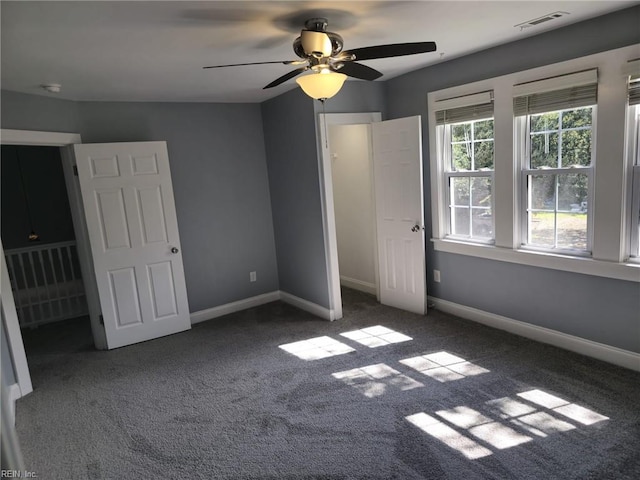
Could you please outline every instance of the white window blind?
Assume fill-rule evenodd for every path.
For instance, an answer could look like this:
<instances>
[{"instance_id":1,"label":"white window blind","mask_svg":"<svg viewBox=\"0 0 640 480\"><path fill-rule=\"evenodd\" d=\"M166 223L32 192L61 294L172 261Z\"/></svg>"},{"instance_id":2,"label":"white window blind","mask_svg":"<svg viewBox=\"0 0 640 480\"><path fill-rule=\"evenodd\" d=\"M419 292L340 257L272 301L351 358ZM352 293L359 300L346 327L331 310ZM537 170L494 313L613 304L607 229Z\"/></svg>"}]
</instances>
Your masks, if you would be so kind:
<instances>
[{"instance_id":1,"label":"white window blind","mask_svg":"<svg viewBox=\"0 0 640 480\"><path fill-rule=\"evenodd\" d=\"M629 105L640 105L640 76L630 77L628 92L628 97Z\"/></svg>"},{"instance_id":2,"label":"white window blind","mask_svg":"<svg viewBox=\"0 0 640 480\"><path fill-rule=\"evenodd\" d=\"M556 77L514 86L514 95L513 103L515 116L520 116L567 109L578 108L597 104L597 69Z\"/></svg>"},{"instance_id":3,"label":"white window blind","mask_svg":"<svg viewBox=\"0 0 640 480\"><path fill-rule=\"evenodd\" d=\"M493 117L494 110L493 99L493 92L482 92L482 93L449 99L436 102L436 124L440 125L457 123Z\"/></svg>"}]
</instances>

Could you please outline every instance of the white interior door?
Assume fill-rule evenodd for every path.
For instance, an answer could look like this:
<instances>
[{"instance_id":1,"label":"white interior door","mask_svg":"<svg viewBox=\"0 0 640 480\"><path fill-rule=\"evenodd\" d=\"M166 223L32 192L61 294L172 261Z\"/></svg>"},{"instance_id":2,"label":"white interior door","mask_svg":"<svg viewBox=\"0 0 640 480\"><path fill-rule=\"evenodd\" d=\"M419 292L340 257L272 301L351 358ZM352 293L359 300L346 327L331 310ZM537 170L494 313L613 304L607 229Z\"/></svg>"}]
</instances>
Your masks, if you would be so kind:
<instances>
[{"instance_id":1,"label":"white interior door","mask_svg":"<svg viewBox=\"0 0 640 480\"><path fill-rule=\"evenodd\" d=\"M380 283L380 299L381 303L420 314L426 313L426 279L423 201L422 157L421 146L421 124L419 116L415 116L376 123L372 124L373 140L374 176Z\"/></svg>"},{"instance_id":2,"label":"white interior door","mask_svg":"<svg viewBox=\"0 0 640 480\"><path fill-rule=\"evenodd\" d=\"M115 348L187 330L191 327L167 149L165 142L142 142L138 143L82 144L73 146L78 172L108 348Z\"/></svg>"}]
</instances>

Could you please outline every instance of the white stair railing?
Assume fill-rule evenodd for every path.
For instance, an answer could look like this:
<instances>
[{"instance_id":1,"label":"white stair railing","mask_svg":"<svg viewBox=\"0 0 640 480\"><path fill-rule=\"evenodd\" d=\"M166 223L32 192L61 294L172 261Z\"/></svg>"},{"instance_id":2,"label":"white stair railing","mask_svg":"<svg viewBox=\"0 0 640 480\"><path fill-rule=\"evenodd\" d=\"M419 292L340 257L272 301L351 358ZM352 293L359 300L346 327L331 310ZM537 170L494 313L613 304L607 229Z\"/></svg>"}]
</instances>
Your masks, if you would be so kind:
<instances>
[{"instance_id":1,"label":"white stair railing","mask_svg":"<svg viewBox=\"0 0 640 480\"><path fill-rule=\"evenodd\" d=\"M75 241L69 241L5 250L5 256L19 320L21 327L30 327L89 314L78 259L78 255Z\"/></svg>"}]
</instances>

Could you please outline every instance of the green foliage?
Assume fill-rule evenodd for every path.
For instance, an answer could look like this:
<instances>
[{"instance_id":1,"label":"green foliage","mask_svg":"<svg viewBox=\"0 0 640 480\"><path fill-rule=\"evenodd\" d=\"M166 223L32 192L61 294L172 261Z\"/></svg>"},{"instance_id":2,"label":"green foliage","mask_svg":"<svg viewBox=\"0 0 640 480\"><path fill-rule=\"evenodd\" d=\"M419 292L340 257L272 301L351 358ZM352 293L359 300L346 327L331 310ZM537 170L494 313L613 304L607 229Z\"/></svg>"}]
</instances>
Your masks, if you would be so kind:
<instances>
[{"instance_id":1,"label":"green foliage","mask_svg":"<svg viewBox=\"0 0 640 480\"><path fill-rule=\"evenodd\" d=\"M469 143L452 144L452 156L453 170L458 171L467 170L471 170L471 152Z\"/></svg>"},{"instance_id":2,"label":"green foliage","mask_svg":"<svg viewBox=\"0 0 640 480\"><path fill-rule=\"evenodd\" d=\"M493 169L494 157L494 143L491 139L491 141L486 141L478 142L474 143L474 150L475 170L486 169Z\"/></svg>"},{"instance_id":3,"label":"green foliage","mask_svg":"<svg viewBox=\"0 0 640 480\"><path fill-rule=\"evenodd\" d=\"M530 116L530 169L582 167L591 165L592 141L592 107L546 113ZM588 187L588 176L583 174L569 174L557 176L553 175L534 176L532 180L532 208L555 209L557 193L558 209L569 211L586 202Z\"/></svg>"},{"instance_id":4,"label":"green foliage","mask_svg":"<svg viewBox=\"0 0 640 480\"><path fill-rule=\"evenodd\" d=\"M587 188L588 178L586 174L567 174L531 175L530 180L531 202L531 209L553 211L556 209L556 195L557 197L557 211L578 211L583 209L583 202L587 202Z\"/></svg>"},{"instance_id":5,"label":"green foliage","mask_svg":"<svg viewBox=\"0 0 640 480\"><path fill-rule=\"evenodd\" d=\"M493 118L484 120L474 121L451 125L451 147L452 169L455 171L469 171L483 169L492 169L494 162L494 148L493 144L494 128Z\"/></svg>"},{"instance_id":6,"label":"green foliage","mask_svg":"<svg viewBox=\"0 0 640 480\"><path fill-rule=\"evenodd\" d=\"M534 133L532 132L530 137L531 141L530 162L530 168L534 169L539 168L556 168L558 165L558 132L548 133Z\"/></svg>"},{"instance_id":7,"label":"green foliage","mask_svg":"<svg viewBox=\"0 0 640 480\"><path fill-rule=\"evenodd\" d=\"M462 206L469 206L470 178L466 177L457 177L451 179L452 186L451 195L451 200L453 205Z\"/></svg>"},{"instance_id":8,"label":"green foliage","mask_svg":"<svg viewBox=\"0 0 640 480\"><path fill-rule=\"evenodd\" d=\"M530 168L557 168L573 166L589 166L591 162L591 143L592 107L546 113L530 116ZM560 137L562 144L559 148ZM561 123L562 130L558 129Z\"/></svg>"},{"instance_id":9,"label":"green foliage","mask_svg":"<svg viewBox=\"0 0 640 480\"><path fill-rule=\"evenodd\" d=\"M474 139L479 140L494 139L494 123L493 119L487 119L474 122Z\"/></svg>"},{"instance_id":10,"label":"green foliage","mask_svg":"<svg viewBox=\"0 0 640 480\"><path fill-rule=\"evenodd\" d=\"M581 166L589 166L591 163L591 130L571 130L563 133L562 140L562 167Z\"/></svg>"},{"instance_id":11,"label":"green foliage","mask_svg":"<svg viewBox=\"0 0 640 480\"><path fill-rule=\"evenodd\" d=\"M453 234L477 237L491 238L492 233L491 200L491 177L453 177L450 184L451 220L451 230ZM467 171L492 170L494 166L494 125L493 118L456 124L451 126L451 154L453 171Z\"/></svg>"},{"instance_id":12,"label":"green foliage","mask_svg":"<svg viewBox=\"0 0 640 480\"><path fill-rule=\"evenodd\" d=\"M470 121L466 123L456 124L451 126L451 134L452 142L462 142L471 140L471 134L472 130Z\"/></svg>"}]
</instances>

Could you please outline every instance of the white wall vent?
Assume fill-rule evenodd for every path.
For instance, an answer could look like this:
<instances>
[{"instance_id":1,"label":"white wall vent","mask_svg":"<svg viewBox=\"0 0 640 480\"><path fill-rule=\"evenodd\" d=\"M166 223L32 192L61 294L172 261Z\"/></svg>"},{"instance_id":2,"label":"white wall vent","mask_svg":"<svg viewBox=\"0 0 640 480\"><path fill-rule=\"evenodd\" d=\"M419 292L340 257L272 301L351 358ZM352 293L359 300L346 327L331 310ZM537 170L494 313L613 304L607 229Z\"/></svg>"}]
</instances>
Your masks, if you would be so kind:
<instances>
[{"instance_id":1,"label":"white wall vent","mask_svg":"<svg viewBox=\"0 0 640 480\"><path fill-rule=\"evenodd\" d=\"M515 25L514 27L522 29L531 27L539 25L539 24L553 20L569 14L569 12L559 11L551 13L528 21Z\"/></svg>"}]
</instances>

